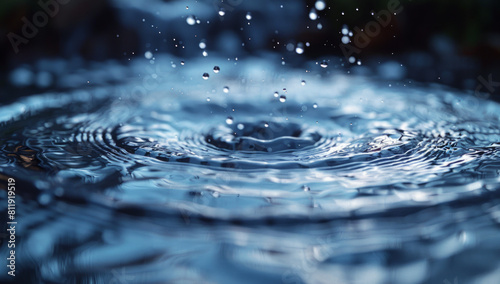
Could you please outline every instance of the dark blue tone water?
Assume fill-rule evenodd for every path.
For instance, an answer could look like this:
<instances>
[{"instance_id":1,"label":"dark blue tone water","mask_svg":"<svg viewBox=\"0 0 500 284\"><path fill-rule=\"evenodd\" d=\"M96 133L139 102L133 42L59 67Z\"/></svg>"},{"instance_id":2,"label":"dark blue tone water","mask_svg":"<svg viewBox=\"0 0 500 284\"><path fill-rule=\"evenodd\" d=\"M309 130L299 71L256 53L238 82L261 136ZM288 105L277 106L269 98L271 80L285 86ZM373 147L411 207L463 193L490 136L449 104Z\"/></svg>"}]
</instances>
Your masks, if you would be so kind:
<instances>
[{"instance_id":1,"label":"dark blue tone water","mask_svg":"<svg viewBox=\"0 0 500 284\"><path fill-rule=\"evenodd\" d=\"M33 95L0 108L0 179L15 178L17 185L18 281L48 283L445 283L495 283L500 277L500 181L500 105L437 86L427 88L412 84L391 86L364 78L326 72L314 63L306 71L278 67L269 59L250 58L243 62L212 57L184 62L167 54L150 61L145 59L127 67L110 62L60 78L61 84L67 83L67 92ZM1 266L1 279L5 279L7 267ZM212 71L214 65L220 66L220 74ZM88 86L78 85L84 77ZM206 81L201 74L211 75Z\"/></svg>"}]
</instances>

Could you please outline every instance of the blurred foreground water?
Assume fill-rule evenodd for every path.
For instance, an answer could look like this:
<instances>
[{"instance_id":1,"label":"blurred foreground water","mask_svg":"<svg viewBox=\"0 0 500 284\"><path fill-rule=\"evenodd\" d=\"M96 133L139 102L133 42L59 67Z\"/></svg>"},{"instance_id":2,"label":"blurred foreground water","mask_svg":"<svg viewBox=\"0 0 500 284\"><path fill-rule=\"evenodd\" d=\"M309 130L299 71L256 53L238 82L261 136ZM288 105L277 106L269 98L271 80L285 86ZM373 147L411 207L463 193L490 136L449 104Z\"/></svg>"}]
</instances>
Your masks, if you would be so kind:
<instances>
[{"instance_id":1,"label":"blurred foreground water","mask_svg":"<svg viewBox=\"0 0 500 284\"><path fill-rule=\"evenodd\" d=\"M298 70L271 63L262 57L239 61L215 57L185 61L173 56L145 54L147 58L125 66L109 61L57 77L64 92L45 93L20 99L0 108L0 179L15 178L17 189L17 283L496 283L500 278L500 172L500 105L440 86L424 87L414 83L390 85L367 78L332 73L319 62ZM6 265L1 266L0 280L8 280ZM58 62L47 61L45 66L56 66ZM2 255L7 255L6 247L2 245Z\"/></svg>"}]
</instances>

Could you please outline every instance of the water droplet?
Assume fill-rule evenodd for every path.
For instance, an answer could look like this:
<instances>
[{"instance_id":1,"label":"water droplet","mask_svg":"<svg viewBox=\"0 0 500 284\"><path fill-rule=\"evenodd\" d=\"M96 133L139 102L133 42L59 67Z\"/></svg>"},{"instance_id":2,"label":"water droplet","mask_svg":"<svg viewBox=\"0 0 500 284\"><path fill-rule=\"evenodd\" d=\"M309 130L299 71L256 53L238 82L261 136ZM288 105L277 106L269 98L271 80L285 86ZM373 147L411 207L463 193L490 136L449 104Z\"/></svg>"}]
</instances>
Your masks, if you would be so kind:
<instances>
[{"instance_id":1,"label":"water droplet","mask_svg":"<svg viewBox=\"0 0 500 284\"><path fill-rule=\"evenodd\" d=\"M357 63L357 65L361 65L362 64L361 60L358 60Z\"/></svg>"},{"instance_id":2,"label":"water droplet","mask_svg":"<svg viewBox=\"0 0 500 284\"><path fill-rule=\"evenodd\" d=\"M205 49L206 47L206 43L203 41L202 40L199 44L199 48L201 49Z\"/></svg>"},{"instance_id":3,"label":"water droplet","mask_svg":"<svg viewBox=\"0 0 500 284\"><path fill-rule=\"evenodd\" d=\"M278 92L274 92L274 97L276 97L276 99L279 95L279 93Z\"/></svg>"},{"instance_id":4,"label":"water droplet","mask_svg":"<svg viewBox=\"0 0 500 284\"><path fill-rule=\"evenodd\" d=\"M206 57L208 56L208 53L204 50L202 53L203 56Z\"/></svg>"},{"instance_id":5,"label":"water droplet","mask_svg":"<svg viewBox=\"0 0 500 284\"><path fill-rule=\"evenodd\" d=\"M186 62L182 61L179 63L184 66L186 64L184 63Z\"/></svg>"},{"instance_id":6,"label":"water droplet","mask_svg":"<svg viewBox=\"0 0 500 284\"><path fill-rule=\"evenodd\" d=\"M204 80L207 80L209 78L209 74L208 73L204 73L202 77L203 77Z\"/></svg>"},{"instance_id":7,"label":"water droplet","mask_svg":"<svg viewBox=\"0 0 500 284\"><path fill-rule=\"evenodd\" d=\"M341 31L343 35L348 35L349 32L348 27L347 25L343 25L342 29Z\"/></svg>"},{"instance_id":8,"label":"water droplet","mask_svg":"<svg viewBox=\"0 0 500 284\"><path fill-rule=\"evenodd\" d=\"M302 187L303 191L307 191L306 192L310 191L310 187L306 186L308 185L303 185Z\"/></svg>"},{"instance_id":9,"label":"water droplet","mask_svg":"<svg viewBox=\"0 0 500 284\"><path fill-rule=\"evenodd\" d=\"M229 116L226 118L226 124L230 125L233 124L234 120L233 121L233 117Z\"/></svg>"},{"instance_id":10,"label":"water droplet","mask_svg":"<svg viewBox=\"0 0 500 284\"><path fill-rule=\"evenodd\" d=\"M318 23L317 25L317 29L320 30L322 30L323 27L321 23Z\"/></svg>"},{"instance_id":11,"label":"water droplet","mask_svg":"<svg viewBox=\"0 0 500 284\"><path fill-rule=\"evenodd\" d=\"M237 126L237 127L239 130L243 130L245 128L244 124L239 123Z\"/></svg>"},{"instance_id":12,"label":"water droplet","mask_svg":"<svg viewBox=\"0 0 500 284\"><path fill-rule=\"evenodd\" d=\"M220 71L220 67L218 66L214 66L213 71L215 73L219 73Z\"/></svg>"},{"instance_id":13,"label":"water droplet","mask_svg":"<svg viewBox=\"0 0 500 284\"><path fill-rule=\"evenodd\" d=\"M285 95L281 95L279 98L279 101L283 103L286 102L286 96Z\"/></svg>"},{"instance_id":14,"label":"water droplet","mask_svg":"<svg viewBox=\"0 0 500 284\"><path fill-rule=\"evenodd\" d=\"M313 10L312 8L309 14L309 18L314 21L314 19L315 21L318 17L316 13L316 11L313 7Z\"/></svg>"},{"instance_id":15,"label":"water droplet","mask_svg":"<svg viewBox=\"0 0 500 284\"><path fill-rule=\"evenodd\" d=\"M348 44L350 42L350 38L347 36L343 36L341 40L343 44Z\"/></svg>"},{"instance_id":16,"label":"water droplet","mask_svg":"<svg viewBox=\"0 0 500 284\"><path fill-rule=\"evenodd\" d=\"M218 12L221 17L225 15L225 10L224 9L220 9L219 12Z\"/></svg>"},{"instance_id":17,"label":"water droplet","mask_svg":"<svg viewBox=\"0 0 500 284\"><path fill-rule=\"evenodd\" d=\"M326 7L326 3L322 0L318 0L317 2L316 0L315 7L316 9L322 11L320 10L324 10Z\"/></svg>"},{"instance_id":18,"label":"water droplet","mask_svg":"<svg viewBox=\"0 0 500 284\"><path fill-rule=\"evenodd\" d=\"M355 57L351 56L350 58L349 56L349 61L350 63L354 63L356 61Z\"/></svg>"},{"instance_id":19,"label":"water droplet","mask_svg":"<svg viewBox=\"0 0 500 284\"><path fill-rule=\"evenodd\" d=\"M327 68L328 67L328 63L326 61L322 61L320 64L321 67L323 68Z\"/></svg>"},{"instance_id":20,"label":"water droplet","mask_svg":"<svg viewBox=\"0 0 500 284\"><path fill-rule=\"evenodd\" d=\"M297 54L303 54L304 52L304 47L303 43L298 43L296 48L295 50Z\"/></svg>"},{"instance_id":21,"label":"water droplet","mask_svg":"<svg viewBox=\"0 0 500 284\"><path fill-rule=\"evenodd\" d=\"M224 94L225 93L229 93L229 87L225 86L223 89Z\"/></svg>"},{"instance_id":22,"label":"water droplet","mask_svg":"<svg viewBox=\"0 0 500 284\"><path fill-rule=\"evenodd\" d=\"M210 100L210 97L207 97L206 101L207 99L207 102L210 102L211 98Z\"/></svg>"},{"instance_id":23,"label":"water droplet","mask_svg":"<svg viewBox=\"0 0 500 284\"><path fill-rule=\"evenodd\" d=\"M267 127L265 128L269 127L269 124L268 123L264 123L264 127Z\"/></svg>"},{"instance_id":24,"label":"water droplet","mask_svg":"<svg viewBox=\"0 0 500 284\"><path fill-rule=\"evenodd\" d=\"M252 18L252 16L250 12L249 11L246 15L246 18L249 22Z\"/></svg>"},{"instance_id":25,"label":"water droplet","mask_svg":"<svg viewBox=\"0 0 500 284\"><path fill-rule=\"evenodd\" d=\"M150 59L154 56L153 55L150 51L146 51L144 55L146 59Z\"/></svg>"},{"instance_id":26,"label":"water droplet","mask_svg":"<svg viewBox=\"0 0 500 284\"><path fill-rule=\"evenodd\" d=\"M186 20L187 24L192 26L193 25L197 24L196 23L196 20L194 16L191 15L187 17Z\"/></svg>"},{"instance_id":27,"label":"water droplet","mask_svg":"<svg viewBox=\"0 0 500 284\"><path fill-rule=\"evenodd\" d=\"M304 80L302 80L301 83L302 86L306 85L306 81Z\"/></svg>"},{"instance_id":28,"label":"water droplet","mask_svg":"<svg viewBox=\"0 0 500 284\"><path fill-rule=\"evenodd\" d=\"M315 102L313 105L313 109L314 107L315 109L319 107L318 106Z\"/></svg>"}]
</instances>

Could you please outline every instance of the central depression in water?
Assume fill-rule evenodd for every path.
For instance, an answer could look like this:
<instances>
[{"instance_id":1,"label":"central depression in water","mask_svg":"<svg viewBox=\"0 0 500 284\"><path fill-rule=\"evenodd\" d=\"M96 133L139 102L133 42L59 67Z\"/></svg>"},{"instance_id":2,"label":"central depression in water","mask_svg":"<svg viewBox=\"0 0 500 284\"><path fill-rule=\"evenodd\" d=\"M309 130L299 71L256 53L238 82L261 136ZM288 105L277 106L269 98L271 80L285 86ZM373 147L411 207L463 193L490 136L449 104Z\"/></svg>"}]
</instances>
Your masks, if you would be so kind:
<instances>
[{"instance_id":1,"label":"central depression in water","mask_svg":"<svg viewBox=\"0 0 500 284\"><path fill-rule=\"evenodd\" d=\"M101 87L65 94L45 94L31 97L2 108L1 149L1 175L13 176L30 189L19 194L26 204L19 207L21 233L25 240L18 254L33 261L23 265L35 271L46 281L69 281L84 282L91 277L119 283L153 283L183 279L213 283L255 283L256 279L277 283L333 283L324 279L337 279L338 283L388 283L416 283L457 277L468 256L477 254L490 259L491 265L485 265L483 274L464 272L463 279L488 279L497 275L499 244L489 237L491 232L497 235L500 210L498 206L500 126L499 105L443 90L408 87L383 87L366 79L339 75L308 76L289 70L278 76L240 64L236 75L235 66L222 66L220 73L206 80L199 74L200 66L165 72L152 85L147 79L116 87ZM447 263L453 255L459 262Z\"/></svg>"}]
</instances>

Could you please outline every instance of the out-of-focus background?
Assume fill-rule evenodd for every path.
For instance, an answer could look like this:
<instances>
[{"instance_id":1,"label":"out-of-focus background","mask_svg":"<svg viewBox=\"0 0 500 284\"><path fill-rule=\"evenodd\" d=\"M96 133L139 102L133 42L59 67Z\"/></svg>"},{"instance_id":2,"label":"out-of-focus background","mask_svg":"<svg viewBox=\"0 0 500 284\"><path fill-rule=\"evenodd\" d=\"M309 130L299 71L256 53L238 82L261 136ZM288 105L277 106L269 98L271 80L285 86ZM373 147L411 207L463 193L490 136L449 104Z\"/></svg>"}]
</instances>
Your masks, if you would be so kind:
<instances>
[{"instance_id":1,"label":"out-of-focus background","mask_svg":"<svg viewBox=\"0 0 500 284\"><path fill-rule=\"evenodd\" d=\"M34 89L49 89L57 87L58 72L70 72L82 62L98 62L112 59L127 62L143 56L145 51L166 52L183 58L202 57L199 42L206 42L206 51L233 58L243 58L248 55L277 53L290 65L300 67L308 60L329 60L337 63L329 66L349 73L371 75L386 79L438 83L461 89L484 92L496 100L500 92L500 45L500 2L495 0L473 1L445 0L441 1L419 0L386 1L302 0L273 1L263 0L225 0L177 1L155 0L138 1L128 0L3 0L0 4L0 46L2 101L8 101L13 87L18 95L33 93ZM356 29L363 30L380 15L381 11L388 11L391 4L399 11L387 19L388 25L374 30L366 46L357 50L350 62L340 48L344 36L343 27L356 36ZM60 59L67 63L44 70L40 61L47 58Z\"/></svg>"}]
</instances>

